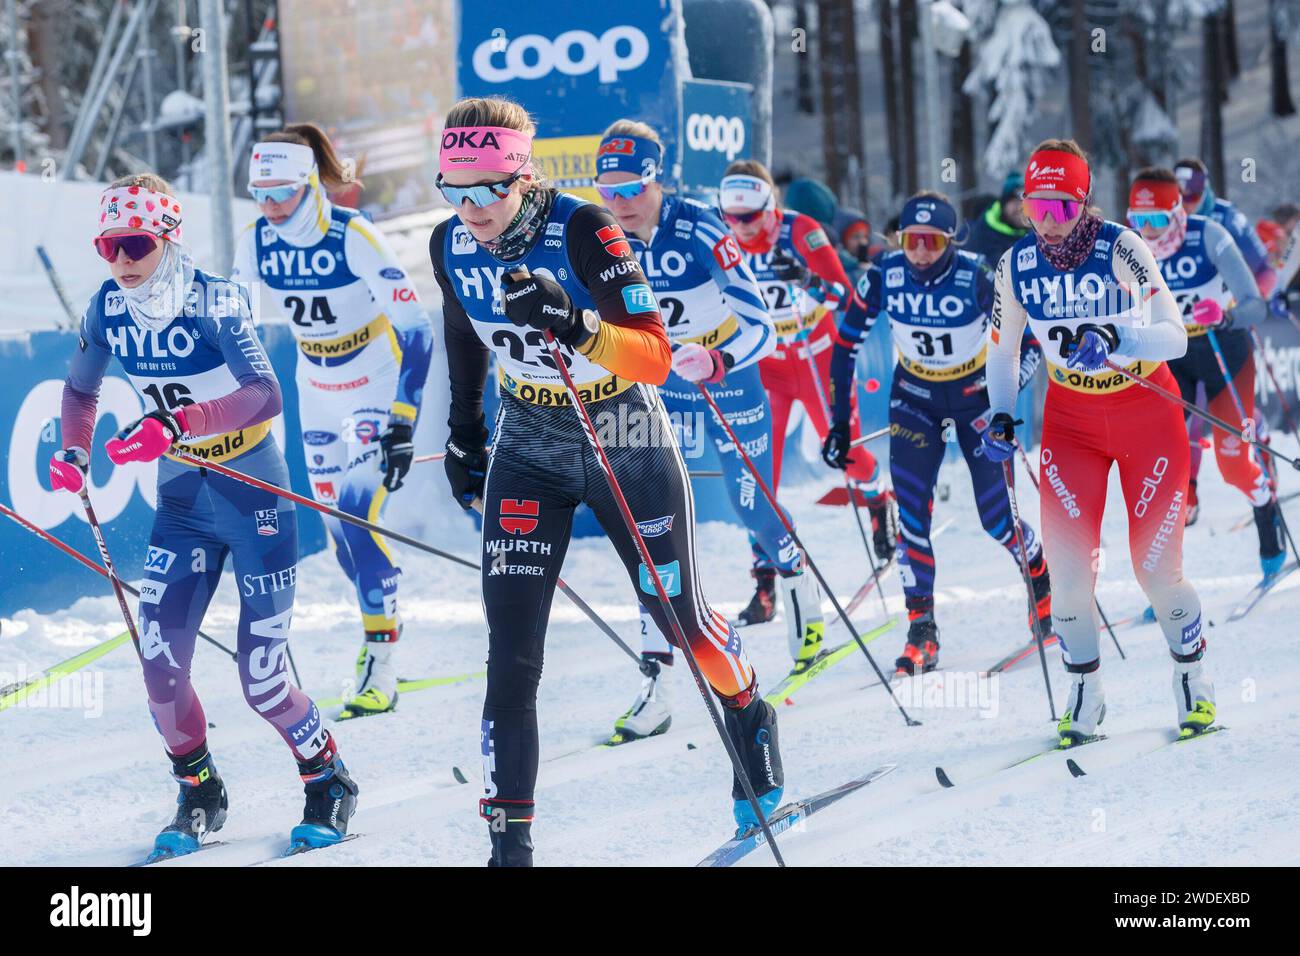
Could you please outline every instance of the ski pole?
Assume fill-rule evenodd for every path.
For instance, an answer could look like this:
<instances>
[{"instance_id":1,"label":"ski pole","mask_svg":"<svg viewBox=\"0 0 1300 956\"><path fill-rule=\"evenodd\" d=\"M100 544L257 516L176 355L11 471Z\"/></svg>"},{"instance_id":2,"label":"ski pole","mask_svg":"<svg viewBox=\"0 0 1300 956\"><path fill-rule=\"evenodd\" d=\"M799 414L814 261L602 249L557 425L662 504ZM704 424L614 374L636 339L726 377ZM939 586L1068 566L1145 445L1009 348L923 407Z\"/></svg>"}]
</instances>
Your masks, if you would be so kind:
<instances>
[{"instance_id":1,"label":"ski pole","mask_svg":"<svg viewBox=\"0 0 1300 956\"><path fill-rule=\"evenodd\" d=\"M855 448L870 441L890 434L892 430L890 426L885 426L868 434L860 436L850 442L850 447Z\"/></svg>"},{"instance_id":2,"label":"ski pole","mask_svg":"<svg viewBox=\"0 0 1300 956\"><path fill-rule=\"evenodd\" d=\"M1211 328L1207 328L1207 337L1228 391L1244 427L1248 421L1252 421L1246 414L1240 395L1230 374L1215 331ZM1275 490L1270 482L1270 499L1277 507L1278 519L1286 539L1299 562L1300 557L1283 513Z\"/></svg>"},{"instance_id":3,"label":"ski pole","mask_svg":"<svg viewBox=\"0 0 1300 956\"><path fill-rule=\"evenodd\" d=\"M83 482L79 494L86 516L102 558L105 571L116 597L128 631L138 653L141 652L139 637L134 618L129 610L122 583L117 575L101 528L96 516L88 494L88 482Z\"/></svg>"},{"instance_id":4,"label":"ski pole","mask_svg":"<svg viewBox=\"0 0 1300 956\"><path fill-rule=\"evenodd\" d=\"M696 384L726 432L761 490L792 539L803 553L805 560L852 636L909 726L916 726L922 723L909 716L867 648L860 635L822 574L788 518L777 505L775 496L750 459L734 432L726 421L712 396L701 382Z\"/></svg>"},{"instance_id":5,"label":"ski pole","mask_svg":"<svg viewBox=\"0 0 1300 956\"><path fill-rule=\"evenodd\" d=\"M70 304L62 284L46 251L42 245L38 244L36 250L48 279L68 319L68 329L75 329L78 324L78 319Z\"/></svg>"},{"instance_id":6,"label":"ski pole","mask_svg":"<svg viewBox=\"0 0 1300 956\"><path fill-rule=\"evenodd\" d=\"M1238 434L1244 442L1269 454L1272 458L1285 462L1300 472L1300 459L1290 457L1272 448L1268 445L1247 437L1225 421L1149 380L1135 374L1107 359L1104 366L1141 386L1154 392L1230 434Z\"/></svg>"},{"instance_id":7,"label":"ski pole","mask_svg":"<svg viewBox=\"0 0 1300 956\"><path fill-rule=\"evenodd\" d=\"M561 373L568 394L589 444L595 454L628 532L637 548L647 575L651 581L677 643L687 661L695 683L730 759L734 772L757 819L778 866L784 867L785 863L755 791L706 683L696 657L664 586L661 576L627 502L597 434L585 404L574 383L565 359L550 329L545 331L545 343L553 364ZM517 269L512 278L527 278L527 269Z\"/></svg>"},{"instance_id":8,"label":"ski pole","mask_svg":"<svg viewBox=\"0 0 1300 956\"><path fill-rule=\"evenodd\" d=\"M41 539L51 544L88 568L107 578L110 573L81 553L1 503L0 512ZM198 636L219 649L233 660L239 660L236 653L200 630ZM135 597L139 598L139 591L128 583L121 582L123 588Z\"/></svg>"},{"instance_id":9,"label":"ski pole","mask_svg":"<svg viewBox=\"0 0 1300 956\"><path fill-rule=\"evenodd\" d=\"M1114 630L1098 599L1094 592L1094 604L1122 660L1126 660L1126 656L1118 640ZM1022 445L1016 440L1015 445L1021 461L1035 490L1041 495L1041 491L1038 480L1034 474Z\"/></svg>"},{"instance_id":10,"label":"ski pole","mask_svg":"<svg viewBox=\"0 0 1300 956\"><path fill-rule=\"evenodd\" d=\"M889 614L883 591L875 558L873 542L867 537L857 501L856 490L845 469L843 473L844 485L867 556L884 616L888 618ZM803 357L817 393L827 427L831 425L831 407L820 377L820 374L811 350L811 332L810 337L804 342ZM787 282L787 290L798 325L803 328L803 315L793 282ZM795 342L794 347L798 350L800 343Z\"/></svg>"},{"instance_id":11,"label":"ski pole","mask_svg":"<svg viewBox=\"0 0 1300 956\"><path fill-rule=\"evenodd\" d=\"M1029 601L1033 623L1033 631L1039 653L1052 722L1057 720L1043 641L1042 629L1029 572L1027 554L1021 529L1019 509L1014 490L1012 464L1009 459L1002 462L1003 477L1011 510L1018 562Z\"/></svg>"},{"instance_id":12,"label":"ski pole","mask_svg":"<svg viewBox=\"0 0 1300 956\"><path fill-rule=\"evenodd\" d=\"M174 457L302 505L318 512L377 534L385 536L422 551L474 570L482 570L479 564L442 550L412 537L320 503L312 499L225 466L183 451L172 451ZM640 665L640 657L626 645L606 622L561 579L557 579L557 587L608 637Z\"/></svg>"}]
</instances>

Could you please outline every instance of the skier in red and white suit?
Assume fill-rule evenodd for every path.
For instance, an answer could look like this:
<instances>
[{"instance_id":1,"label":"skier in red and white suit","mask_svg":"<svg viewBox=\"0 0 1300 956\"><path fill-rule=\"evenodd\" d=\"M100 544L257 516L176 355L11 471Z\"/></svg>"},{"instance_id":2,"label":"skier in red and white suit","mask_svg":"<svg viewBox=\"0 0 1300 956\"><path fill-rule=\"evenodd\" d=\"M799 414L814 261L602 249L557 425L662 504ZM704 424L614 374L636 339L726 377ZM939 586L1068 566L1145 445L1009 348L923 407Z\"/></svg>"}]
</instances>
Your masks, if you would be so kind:
<instances>
[{"instance_id":1,"label":"skier in red and white suit","mask_svg":"<svg viewBox=\"0 0 1300 956\"><path fill-rule=\"evenodd\" d=\"M1215 720L1214 688L1201 671L1205 646L1199 598L1182 572L1182 543L1190 454L1180 406L1107 366L1108 361L1175 395L1178 388L1165 362L1186 353L1187 337L1177 304L1148 245L1128 227L1104 220L1087 208L1093 187L1087 160L1073 140L1047 140L1033 152L1026 170L1025 207L1033 229L1004 254L997 267L987 380L993 419L984 438L987 454L996 461L1011 456L1021 338L1027 321L1046 351L1048 374L1040 463L1042 540L1053 577L1053 611L1067 670L1074 678L1059 729L1062 747L1088 741L1104 715L1094 594L1109 470L1116 463L1128 513L1130 554L1137 579L1151 602L1174 659L1174 688L1181 734L1192 735L1206 731Z\"/></svg>"}]
</instances>

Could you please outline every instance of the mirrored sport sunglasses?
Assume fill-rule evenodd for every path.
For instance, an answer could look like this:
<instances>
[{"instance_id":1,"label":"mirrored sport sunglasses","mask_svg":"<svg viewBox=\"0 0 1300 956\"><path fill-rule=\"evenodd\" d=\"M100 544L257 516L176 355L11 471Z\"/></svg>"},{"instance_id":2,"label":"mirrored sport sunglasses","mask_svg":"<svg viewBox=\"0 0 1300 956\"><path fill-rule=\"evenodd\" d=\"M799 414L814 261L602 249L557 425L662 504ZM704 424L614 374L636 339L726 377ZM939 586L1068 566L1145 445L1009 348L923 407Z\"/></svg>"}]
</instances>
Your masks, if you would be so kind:
<instances>
[{"instance_id":1,"label":"mirrored sport sunglasses","mask_svg":"<svg viewBox=\"0 0 1300 956\"><path fill-rule=\"evenodd\" d=\"M476 207L484 208L502 200L509 194L511 186L521 177L522 172L517 172L499 183L482 184L465 187L457 187L446 184L440 172L436 179L435 184L449 204L454 208L459 208L463 201L467 199Z\"/></svg>"},{"instance_id":2,"label":"mirrored sport sunglasses","mask_svg":"<svg viewBox=\"0 0 1300 956\"><path fill-rule=\"evenodd\" d=\"M942 252L948 244L951 237L945 234L911 231L902 231L901 236L902 249L915 251L926 249L937 252Z\"/></svg>"},{"instance_id":3,"label":"mirrored sport sunglasses","mask_svg":"<svg viewBox=\"0 0 1300 956\"><path fill-rule=\"evenodd\" d=\"M1130 210L1127 216L1129 224L1135 229L1141 229L1148 226L1158 229L1165 229L1172 223L1171 213L1164 211L1157 211L1153 212L1145 211L1139 212Z\"/></svg>"},{"instance_id":4,"label":"mirrored sport sunglasses","mask_svg":"<svg viewBox=\"0 0 1300 956\"><path fill-rule=\"evenodd\" d=\"M106 261L111 263L116 260L119 249L125 253L129 260L140 261L153 252L160 240L153 234L145 232L135 232L96 237L93 241L97 253Z\"/></svg>"},{"instance_id":5,"label":"mirrored sport sunglasses","mask_svg":"<svg viewBox=\"0 0 1300 956\"><path fill-rule=\"evenodd\" d=\"M608 185L596 184L595 188L604 201L610 201L617 197L627 200L634 199L645 191L649 184L654 181L654 176L649 176L641 179L615 185Z\"/></svg>"},{"instance_id":6,"label":"mirrored sport sunglasses","mask_svg":"<svg viewBox=\"0 0 1300 956\"><path fill-rule=\"evenodd\" d=\"M289 200L303 184L289 184L272 187L254 187L250 185L248 191L255 201L260 204L268 202L283 203Z\"/></svg>"},{"instance_id":7,"label":"mirrored sport sunglasses","mask_svg":"<svg viewBox=\"0 0 1300 956\"><path fill-rule=\"evenodd\" d=\"M1055 199L1031 198L1025 197L1023 201L1023 208L1027 216L1036 223L1042 223L1049 214L1057 224L1063 224L1072 220L1079 214L1084 205L1082 201Z\"/></svg>"},{"instance_id":8,"label":"mirrored sport sunglasses","mask_svg":"<svg viewBox=\"0 0 1300 956\"><path fill-rule=\"evenodd\" d=\"M724 212L723 217L726 222L732 225L743 223L748 224L757 221L768 210L764 209L749 212L736 214Z\"/></svg>"}]
</instances>

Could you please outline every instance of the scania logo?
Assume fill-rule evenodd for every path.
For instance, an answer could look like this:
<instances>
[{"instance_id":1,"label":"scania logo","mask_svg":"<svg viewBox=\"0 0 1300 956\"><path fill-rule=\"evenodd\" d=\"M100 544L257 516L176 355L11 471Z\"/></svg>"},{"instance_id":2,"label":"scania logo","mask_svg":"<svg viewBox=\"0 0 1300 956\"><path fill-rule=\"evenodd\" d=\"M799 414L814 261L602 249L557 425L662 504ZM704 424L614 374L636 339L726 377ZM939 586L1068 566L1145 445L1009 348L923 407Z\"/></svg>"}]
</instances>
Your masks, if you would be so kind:
<instances>
[{"instance_id":1,"label":"scania logo","mask_svg":"<svg viewBox=\"0 0 1300 956\"><path fill-rule=\"evenodd\" d=\"M473 50L472 61L476 75L487 82L500 83L515 80L538 80L554 71L570 76L581 76L597 70L600 83L614 83L621 72L634 70L646 61L650 43L643 31L628 25L611 27L598 37L586 30L568 30L553 39L537 34L528 34L511 39L503 48L498 39L486 39Z\"/></svg>"}]
</instances>

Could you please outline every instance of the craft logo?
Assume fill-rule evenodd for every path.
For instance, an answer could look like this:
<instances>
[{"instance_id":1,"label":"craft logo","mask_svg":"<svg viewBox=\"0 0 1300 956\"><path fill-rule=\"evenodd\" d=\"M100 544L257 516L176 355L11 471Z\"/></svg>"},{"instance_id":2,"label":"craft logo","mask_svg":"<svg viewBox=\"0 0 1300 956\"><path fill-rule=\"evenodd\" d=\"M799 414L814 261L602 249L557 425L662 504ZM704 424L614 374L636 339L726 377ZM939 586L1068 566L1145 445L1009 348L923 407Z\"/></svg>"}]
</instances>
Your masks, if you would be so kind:
<instances>
[{"instance_id":1,"label":"craft logo","mask_svg":"<svg viewBox=\"0 0 1300 956\"><path fill-rule=\"evenodd\" d=\"M535 500L509 499L502 499L499 510L499 524L502 529L511 535L527 535L535 531L539 523L539 502Z\"/></svg>"},{"instance_id":2,"label":"craft logo","mask_svg":"<svg viewBox=\"0 0 1300 956\"><path fill-rule=\"evenodd\" d=\"M270 536L278 534L278 512L276 508L259 510L255 511L256 527L258 535L265 536Z\"/></svg>"}]
</instances>

